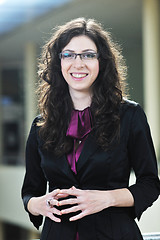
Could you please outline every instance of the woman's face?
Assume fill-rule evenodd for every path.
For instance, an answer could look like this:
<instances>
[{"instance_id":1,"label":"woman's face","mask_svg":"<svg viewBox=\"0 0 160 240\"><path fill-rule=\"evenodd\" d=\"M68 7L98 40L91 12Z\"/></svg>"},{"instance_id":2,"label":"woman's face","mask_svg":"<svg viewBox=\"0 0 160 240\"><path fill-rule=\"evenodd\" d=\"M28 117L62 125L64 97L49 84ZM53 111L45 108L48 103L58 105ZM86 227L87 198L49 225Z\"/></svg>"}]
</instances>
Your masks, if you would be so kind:
<instances>
[{"instance_id":1,"label":"woman's face","mask_svg":"<svg viewBox=\"0 0 160 240\"><path fill-rule=\"evenodd\" d=\"M69 43L63 48L61 58L61 70L64 78L68 84L70 92L74 93L74 95L77 91L80 92L90 93L91 91L91 87L93 83L96 79L98 75L99 71L99 62L97 58L97 48L95 44L89 37L83 35L81 36L73 37ZM83 53L83 55L77 55L75 59L75 57L74 53L80 54Z\"/></svg>"}]
</instances>

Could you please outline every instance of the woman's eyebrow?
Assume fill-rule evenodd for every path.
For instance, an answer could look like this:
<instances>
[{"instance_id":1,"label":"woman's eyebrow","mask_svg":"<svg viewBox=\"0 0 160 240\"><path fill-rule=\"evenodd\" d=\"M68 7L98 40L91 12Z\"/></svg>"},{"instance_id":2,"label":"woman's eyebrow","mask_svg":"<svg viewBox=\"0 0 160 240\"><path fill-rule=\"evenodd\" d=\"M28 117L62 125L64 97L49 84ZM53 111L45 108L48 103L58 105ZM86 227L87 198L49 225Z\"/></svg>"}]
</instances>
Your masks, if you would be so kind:
<instances>
[{"instance_id":1,"label":"woman's eyebrow","mask_svg":"<svg viewBox=\"0 0 160 240\"><path fill-rule=\"evenodd\" d=\"M92 49L86 49L81 52L92 52L90 51L95 52L97 51L93 49Z\"/></svg>"},{"instance_id":2,"label":"woman's eyebrow","mask_svg":"<svg viewBox=\"0 0 160 240\"><path fill-rule=\"evenodd\" d=\"M96 52L96 50L90 49L84 49L86 50L82 50L82 52ZM70 52L74 52L75 54L75 51L70 49L66 49L62 52L66 52L66 51Z\"/></svg>"},{"instance_id":3,"label":"woman's eyebrow","mask_svg":"<svg viewBox=\"0 0 160 240\"><path fill-rule=\"evenodd\" d=\"M69 49L65 49L65 50L62 51L65 52L67 51L68 52L76 52L74 51Z\"/></svg>"}]
</instances>

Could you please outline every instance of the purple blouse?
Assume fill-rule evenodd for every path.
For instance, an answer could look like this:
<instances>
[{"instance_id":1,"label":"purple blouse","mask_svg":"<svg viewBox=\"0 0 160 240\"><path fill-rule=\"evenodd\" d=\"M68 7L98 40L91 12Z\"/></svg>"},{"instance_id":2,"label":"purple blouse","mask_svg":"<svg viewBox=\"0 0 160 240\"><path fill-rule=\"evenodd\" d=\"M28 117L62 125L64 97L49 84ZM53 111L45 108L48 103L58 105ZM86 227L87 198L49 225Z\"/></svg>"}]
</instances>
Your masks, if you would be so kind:
<instances>
[{"instance_id":1,"label":"purple blouse","mask_svg":"<svg viewBox=\"0 0 160 240\"><path fill-rule=\"evenodd\" d=\"M66 135L72 137L74 140L74 146L72 151L68 154L67 153L67 158L73 172L76 173L77 173L76 168L76 163L78 160L83 148L85 141L92 129L92 119L90 109L89 107L88 107L81 111L79 110L73 110L71 115L71 119Z\"/></svg>"},{"instance_id":2,"label":"purple blouse","mask_svg":"<svg viewBox=\"0 0 160 240\"><path fill-rule=\"evenodd\" d=\"M71 119L66 135L72 137L74 140L74 145L72 151L68 154L67 155L67 159L71 167L72 171L76 174L77 174L76 167L76 163L78 160L83 148L85 141L87 138L92 129L92 119L90 109L89 107L88 107L81 111L79 110L73 110L71 115ZM77 231L76 238L76 240L79 240L79 236Z\"/></svg>"}]
</instances>

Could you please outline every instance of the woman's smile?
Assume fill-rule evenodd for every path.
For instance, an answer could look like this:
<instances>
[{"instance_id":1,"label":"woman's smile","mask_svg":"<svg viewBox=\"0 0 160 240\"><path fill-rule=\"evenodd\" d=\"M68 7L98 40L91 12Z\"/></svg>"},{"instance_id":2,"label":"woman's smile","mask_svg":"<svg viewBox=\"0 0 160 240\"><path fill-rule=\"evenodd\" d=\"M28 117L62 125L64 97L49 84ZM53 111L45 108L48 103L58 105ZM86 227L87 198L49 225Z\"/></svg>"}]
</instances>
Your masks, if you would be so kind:
<instances>
[{"instance_id":1,"label":"woman's smile","mask_svg":"<svg viewBox=\"0 0 160 240\"><path fill-rule=\"evenodd\" d=\"M71 73L72 78L75 80L81 80L85 79L88 75L88 73Z\"/></svg>"}]
</instances>

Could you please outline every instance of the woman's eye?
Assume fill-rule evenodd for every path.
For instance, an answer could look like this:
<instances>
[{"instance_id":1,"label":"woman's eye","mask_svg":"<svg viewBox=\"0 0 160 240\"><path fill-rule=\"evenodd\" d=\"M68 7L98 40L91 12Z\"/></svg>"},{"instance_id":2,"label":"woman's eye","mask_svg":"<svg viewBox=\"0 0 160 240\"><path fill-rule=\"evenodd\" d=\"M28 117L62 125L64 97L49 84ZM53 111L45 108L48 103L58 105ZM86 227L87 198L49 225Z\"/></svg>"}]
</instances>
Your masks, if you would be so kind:
<instances>
[{"instance_id":1,"label":"woman's eye","mask_svg":"<svg viewBox=\"0 0 160 240\"><path fill-rule=\"evenodd\" d=\"M63 58L72 58L72 53L63 53Z\"/></svg>"},{"instance_id":2,"label":"woman's eye","mask_svg":"<svg viewBox=\"0 0 160 240\"><path fill-rule=\"evenodd\" d=\"M95 58L95 53L84 53L83 56L84 59L91 59Z\"/></svg>"}]
</instances>

